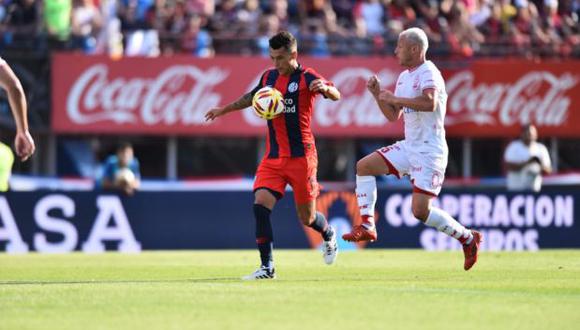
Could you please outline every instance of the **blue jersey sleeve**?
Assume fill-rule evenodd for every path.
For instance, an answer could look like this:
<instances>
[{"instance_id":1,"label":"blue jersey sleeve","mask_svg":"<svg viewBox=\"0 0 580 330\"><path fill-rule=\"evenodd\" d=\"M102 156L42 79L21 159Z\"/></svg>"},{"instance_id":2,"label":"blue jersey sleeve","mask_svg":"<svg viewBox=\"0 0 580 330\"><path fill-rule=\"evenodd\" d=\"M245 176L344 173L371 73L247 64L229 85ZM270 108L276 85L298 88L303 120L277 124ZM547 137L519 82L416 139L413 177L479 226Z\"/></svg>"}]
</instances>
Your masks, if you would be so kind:
<instances>
[{"instance_id":1,"label":"blue jersey sleeve","mask_svg":"<svg viewBox=\"0 0 580 330\"><path fill-rule=\"evenodd\" d=\"M113 157L109 157L106 161L104 165L103 172L103 179L108 179L106 180L114 181L115 177L116 167L116 162L114 158Z\"/></svg>"},{"instance_id":2,"label":"blue jersey sleeve","mask_svg":"<svg viewBox=\"0 0 580 330\"><path fill-rule=\"evenodd\" d=\"M140 164L138 160L139 159L134 158L130 166L131 171L133 172L136 178L140 180L141 179L140 168Z\"/></svg>"}]
</instances>

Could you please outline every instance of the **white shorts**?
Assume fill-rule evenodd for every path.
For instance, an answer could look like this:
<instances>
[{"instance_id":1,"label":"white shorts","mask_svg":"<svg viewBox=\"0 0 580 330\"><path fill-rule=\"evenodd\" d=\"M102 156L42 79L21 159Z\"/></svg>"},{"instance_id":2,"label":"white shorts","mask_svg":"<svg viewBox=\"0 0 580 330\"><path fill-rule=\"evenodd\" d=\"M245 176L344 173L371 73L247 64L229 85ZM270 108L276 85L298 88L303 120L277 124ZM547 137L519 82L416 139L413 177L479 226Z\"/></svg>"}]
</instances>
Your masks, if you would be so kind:
<instances>
[{"instance_id":1,"label":"white shorts","mask_svg":"<svg viewBox=\"0 0 580 330\"><path fill-rule=\"evenodd\" d=\"M447 155L442 153L411 151L404 140L388 146L378 149L376 152L383 157L389 169L390 173L395 175L399 178L405 175L409 175L413 186L413 191L427 194L432 196L436 196L440 193L447 164Z\"/></svg>"}]
</instances>

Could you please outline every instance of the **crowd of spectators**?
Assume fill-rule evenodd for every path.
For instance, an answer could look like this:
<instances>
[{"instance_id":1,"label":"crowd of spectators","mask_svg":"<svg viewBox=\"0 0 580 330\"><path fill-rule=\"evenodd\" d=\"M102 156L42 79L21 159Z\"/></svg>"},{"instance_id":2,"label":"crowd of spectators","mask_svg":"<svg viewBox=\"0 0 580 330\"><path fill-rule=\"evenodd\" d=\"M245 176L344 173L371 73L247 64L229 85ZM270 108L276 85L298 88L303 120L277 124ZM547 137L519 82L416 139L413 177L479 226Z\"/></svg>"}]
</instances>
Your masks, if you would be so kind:
<instances>
[{"instance_id":1,"label":"crowd of spectators","mask_svg":"<svg viewBox=\"0 0 580 330\"><path fill-rule=\"evenodd\" d=\"M511 55L532 57L537 56L580 57L580 35L579 30L580 0L0 0L0 48L17 47L71 49L89 54L107 53L113 56L159 56L181 53L202 57L210 57L216 54L268 54L268 37L280 29L286 29L298 36L302 52L313 56L381 54L392 53L399 31L412 26L419 26L426 30L432 43L431 53L437 55L470 57L475 56L500 56Z\"/></svg>"}]
</instances>

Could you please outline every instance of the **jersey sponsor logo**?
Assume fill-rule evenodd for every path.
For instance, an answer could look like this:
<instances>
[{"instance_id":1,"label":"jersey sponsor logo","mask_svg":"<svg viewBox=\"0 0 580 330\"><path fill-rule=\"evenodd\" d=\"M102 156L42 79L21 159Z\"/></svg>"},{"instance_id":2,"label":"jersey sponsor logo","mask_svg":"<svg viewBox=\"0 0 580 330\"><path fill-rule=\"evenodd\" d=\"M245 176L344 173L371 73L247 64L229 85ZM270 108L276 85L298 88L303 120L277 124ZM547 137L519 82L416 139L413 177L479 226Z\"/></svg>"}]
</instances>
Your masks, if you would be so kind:
<instances>
[{"instance_id":1,"label":"jersey sponsor logo","mask_svg":"<svg viewBox=\"0 0 580 330\"><path fill-rule=\"evenodd\" d=\"M419 78L419 76L416 76L414 79L413 84L413 88L414 90L418 90L419 88L420 83Z\"/></svg>"},{"instance_id":2,"label":"jersey sponsor logo","mask_svg":"<svg viewBox=\"0 0 580 330\"><path fill-rule=\"evenodd\" d=\"M296 106L294 103L293 99L289 98L288 99L284 99L285 107L283 113L296 113Z\"/></svg>"},{"instance_id":3,"label":"jersey sponsor logo","mask_svg":"<svg viewBox=\"0 0 580 330\"><path fill-rule=\"evenodd\" d=\"M421 172L422 170L422 166L415 166L411 165L410 168L410 172Z\"/></svg>"}]
</instances>

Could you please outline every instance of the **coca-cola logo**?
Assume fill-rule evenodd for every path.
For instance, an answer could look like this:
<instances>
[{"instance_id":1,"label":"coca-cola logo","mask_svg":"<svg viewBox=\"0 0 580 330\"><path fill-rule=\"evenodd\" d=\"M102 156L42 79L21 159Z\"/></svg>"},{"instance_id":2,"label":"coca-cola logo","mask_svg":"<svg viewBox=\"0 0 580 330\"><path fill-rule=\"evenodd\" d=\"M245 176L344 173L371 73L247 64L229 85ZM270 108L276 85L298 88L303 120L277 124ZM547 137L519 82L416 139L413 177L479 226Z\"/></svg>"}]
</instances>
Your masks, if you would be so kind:
<instances>
[{"instance_id":1,"label":"coca-cola logo","mask_svg":"<svg viewBox=\"0 0 580 330\"><path fill-rule=\"evenodd\" d=\"M217 121L206 122L204 116L209 109L232 101L230 94L242 94L255 86L261 75L255 74L253 82L243 78L253 69L219 65L219 60L216 65L204 69L193 65L171 65L151 76L135 70L112 71L107 63L99 63L86 67L74 81L66 96L66 113L71 124L82 126L101 124L126 125L137 127L171 126L176 127L210 125L226 120L220 129L232 132L239 128L245 132L258 132L252 129L264 127L265 121L254 115L250 109ZM501 127L510 126L531 121L541 126L559 127L569 121L573 96L571 90L578 90L578 77L571 72L558 74L540 70L530 71L514 77L508 82L485 83L478 79L479 70L456 72L447 79L446 86L449 95L446 122L447 126L465 123ZM335 102L321 98L316 98L312 125L342 133L344 128L369 129L374 132L387 124L387 120L378 108L375 101L366 88L367 79L376 73L381 80L381 86L392 90L399 69L386 67L379 72L361 65L340 68L328 77L342 93L341 101ZM230 78L238 69L235 81Z\"/></svg>"},{"instance_id":2,"label":"coca-cola logo","mask_svg":"<svg viewBox=\"0 0 580 330\"><path fill-rule=\"evenodd\" d=\"M66 109L69 119L77 124L87 125L105 121L111 121L117 124L134 123L141 122L146 125L154 125L159 124L172 125L178 123L185 125L206 125L204 115L207 110L220 104L221 95L211 90L228 77L229 72L216 67L212 67L204 71L194 66L188 65L178 65L170 66L156 77L152 78L132 77L128 79L121 77L109 78L107 64L96 64L86 69L73 84L67 99Z\"/></svg>"},{"instance_id":3,"label":"coca-cola logo","mask_svg":"<svg viewBox=\"0 0 580 330\"><path fill-rule=\"evenodd\" d=\"M353 67L340 70L330 79L335 85L341 93L341 100L337 102L333 102L323 99L318 99L315 105L314 117L315 121L319 126L324 127L334 126L345 127L357 126L358 127L376 127L385 125L388 122L384 115L380 112L372 95L366 88L366 84L369 78L376 73L369 69L361 67ZM382 89L391 86L396 80L396 74L389 70L385 69L376 74L380 78Z\"/></svg>"},{"instance_id":4,"label":"coca-cola logo","mask_svg":"<svg viewBox=\"0 0 580 330\"><path fill-rule=\"evenodd\" d=\"M474 74L469 71L461 71L447 80L446 87L449 95L448 110L446 118L446 125L454 125L464 123L474 123L480 125L497 125L508 126L532 122L542 126L558 126L563 124L568 117L571 100L565 93L578 83L578 78L567 72L559 76L546 71L532 71L522 76L513 83L476 84Z\"/></svg>"}]
</instances>

